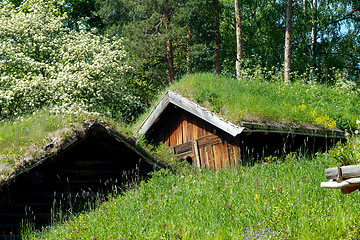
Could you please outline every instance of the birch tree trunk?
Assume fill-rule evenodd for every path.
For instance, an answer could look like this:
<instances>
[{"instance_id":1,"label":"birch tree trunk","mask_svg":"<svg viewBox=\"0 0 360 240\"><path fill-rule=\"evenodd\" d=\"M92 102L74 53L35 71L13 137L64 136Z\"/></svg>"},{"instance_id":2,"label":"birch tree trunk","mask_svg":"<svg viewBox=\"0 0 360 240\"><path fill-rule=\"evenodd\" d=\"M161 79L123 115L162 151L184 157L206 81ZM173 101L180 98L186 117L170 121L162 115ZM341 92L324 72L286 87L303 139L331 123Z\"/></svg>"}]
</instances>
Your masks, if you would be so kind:
<instances>
[{"instance_id":1,"label":"birch tree trunk","mask_svg":"<svg viewBox=\"0 0 360 240\"><path fill-rule=\"evenodd\" d=\"M291 79L290 80L291 66L291 43L292 23L292 4L293 4L292 0L287 0L286 17L286 24L285 35L285 39L284 68L284 79L285 83L289 83Z\"/></svg>"},{"instance_id":2,"label":"birch tree trunk","mask_svg":"<svg viewBox=\"0 0 360 240\"><path fill-rule=\"evenodd\" d=\"M236 41L237 45L236 64L236 77L239 79L241 77L242 65L243 57L242 38L242 25L241 12L239 4L239 0L235 0L235 6L236 26Z\"/></svg>"},{"instance_id":3,"label":"birch tree trunk","mask_svg":"<svg viewBox=\"0 0 360 240\"><path fill-rule=\"evenodd\" d=\"M215 24L216 28L215 39L215 74L219 75L221 71L220 62L220 25L219 14L220 16L219 9L219 0L215 0Z\"/></svg>"},{"instance_id":4,"label":"birch tree trunk","mask_svg":"<svg viewBox=\"0 0 360 240\"><path fill-rule=\"evenodd\" d=\"M312 63L313 64L315 65L315 58L314 49L316 42L316 29L317 11L317 0L313 0L312 3L311 7L312 9L312 22L311 35L310 33L311 38L311 42L310 51Z\"/></svg>"}]
</instances>

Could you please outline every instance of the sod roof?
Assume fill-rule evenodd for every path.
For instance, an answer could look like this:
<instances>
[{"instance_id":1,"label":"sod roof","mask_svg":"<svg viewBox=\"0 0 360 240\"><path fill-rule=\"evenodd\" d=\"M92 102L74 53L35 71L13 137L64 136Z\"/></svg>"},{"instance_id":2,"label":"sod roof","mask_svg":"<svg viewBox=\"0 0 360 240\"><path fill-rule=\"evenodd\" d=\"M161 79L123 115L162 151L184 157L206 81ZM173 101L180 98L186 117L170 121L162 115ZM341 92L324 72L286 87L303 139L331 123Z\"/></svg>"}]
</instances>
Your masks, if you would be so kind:
<instances>
[{"instance_id":1,"label":"sod roof","mask_svg":"<svg viewBox=\"0 0 360 240\"><path fill-rule=\"evenodd\" d=\"M243 79L239 80L222 76L215 76L212 74L195 74L186 76L173 84L167 89L177 94L212 113L222 119L240 127L244 127L246 131L278 131L304 133L304 134L315 133L344 136L343 130L351 131L357 128L357 117L360 113L360 98L358 93L353 91L349 91L336 86L330 86L313 83L299 82L295 82L287 85L282 82L272 82L260 80L250 80ZM161 93L148 112L143 115L135 126L136 130L140 129L144 121L164 98L165 93Z\"/></svg>"},{"instance_id":2,"label":"sod roof","mask_svg":"<svg viewBox=\"0 0 360 240\"><path fill-rule=\"evenodd\" d=\"M117 141L121 142L138 154L142 158L150 164L157 168L171 167L166 163L155 157L145 149L137 144L135 138L126 136L126 135L120 132L113 126L107 122L87 119L82 119L78 118L76 122L72 122L69 126L61 126L53 131L49 132L46 131L42 132L43 136L37 141L31 142L31 137L23 136L28 139L25 144L19 145L13 148L8 157L1 155L0 164L0 186L11 183L18 175L25 173L37 166L43 164L66 151L78 142L85 138L89 134L94 131L100 132L107 135ZM14 122L13 125L16 125L14 131L22 132L23 125ZM28 131L36 131L36 129L31 129ZM35 121L38 119L29 118ZM22 149L24 151L19 151L18 149Z\"/></svg>"}]
</instances>

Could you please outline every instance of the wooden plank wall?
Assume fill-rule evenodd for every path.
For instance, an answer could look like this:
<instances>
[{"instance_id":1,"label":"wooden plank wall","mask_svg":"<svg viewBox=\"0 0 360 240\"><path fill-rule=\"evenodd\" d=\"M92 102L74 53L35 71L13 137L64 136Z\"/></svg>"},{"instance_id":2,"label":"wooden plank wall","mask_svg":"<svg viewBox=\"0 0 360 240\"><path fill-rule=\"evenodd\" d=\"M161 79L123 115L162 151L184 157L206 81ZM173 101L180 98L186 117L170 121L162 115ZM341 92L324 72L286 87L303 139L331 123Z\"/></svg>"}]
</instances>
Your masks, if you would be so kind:
<instances>
[{"instance_id":1,"label":"wooden plank wall","mask_svg":"<svg viewBox=\"0 0 360 240\"><path fill-rule=\"evenodd\" d=\"M175 152L179 158L186 160L188 156L191 157L195 166L203 166L209 169L218 170L224 168L235 167L240 161L240 142L234 138L201 119L179 108L173 107L168 109L168 112L161 117L154 127L152 133L148 136L150 141L152 141L156 144L158 142L162 142L169 147L175 147ZM197 141L197 152L194 148L195 145L193 141ZM196 155L198 155L199 159L195 159Z\"/></svg>"},{"instance_id":2,"label":"wooden plank wall","mask_svg":"<svg viewBox=\"0 0 360 240\"><path fill-rule=\"evenodd\" d=\"M230 143L227 141L213 135L210 135L205 138L213 137L213 142L203 143L204 138L198 139L199 144L200 165L204 166L208 169L213 169L217 171L221 169L226 169L234 167L240 163L240 150L239 146L235 143Z\"/></svg>"},{"instance_id":3,"label":"wooden plank wall","mask_svg":"<svg viewBox=\"0 0 360 240\"><path fill-rule=\"evenodd\" d=\"M193 115L186 112L180 109L177 110L179 111L175 111L169 118L168 122L171 123L168 129L167 127L168 132L163 132L164 141L167 146L176 146L208 135L213 132L213 127L209 124Z\"/></svg>"},{"instance_id":4,"label":"wooden plank wall","mask_svg":"<svg viewBox=\"0 0 360 240\"><path fill-rule=\"evenodd\" d=\"M197 167L204 167L210 169L219 170L225 168L225 169L229 168L234 167L240 162L240 148L235 139L231 143L213 134L209 134L209 135L181 144L174 146L175 152L179 158L185 159L190 156L193 160L193 164Z\"/></svg>"}]
</instances>

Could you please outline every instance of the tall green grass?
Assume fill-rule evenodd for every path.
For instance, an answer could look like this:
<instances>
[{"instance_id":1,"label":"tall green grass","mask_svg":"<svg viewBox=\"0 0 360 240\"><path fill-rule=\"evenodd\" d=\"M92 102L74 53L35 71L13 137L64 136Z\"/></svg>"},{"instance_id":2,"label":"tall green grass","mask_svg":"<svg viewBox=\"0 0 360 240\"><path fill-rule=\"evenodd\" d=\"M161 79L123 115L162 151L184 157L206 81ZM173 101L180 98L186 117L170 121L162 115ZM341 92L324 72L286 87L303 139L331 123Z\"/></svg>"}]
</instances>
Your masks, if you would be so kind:
<instances>
[{"instance_id":1,"label":"tall green grass","mask_svg":"<svg viewBox=\"0 0 360 240\"><path fill-rule=\"evenodd\" d=\"M23 154L27 151L29 147L39 144L43 144L50 139L46 139L46 134L62 128L69 125L72 119L68 116L60 115L52 115L45 111L41 111L36 114L25 117L19 118L12 121L6 121L0 123L0 164L11 164L18 156Z\"/></svg>"},{"instance_id":2,"label":"tall green grass","mask_svg":"<svg viewBox=\"0 0 360 240\"><path fill-rule=\"evenodd\" d=\"M296 81L288 84L278 81L271 82L260 79L260 76L256 77L252 77L246 76L239 80L232 78L203 73L204 74L194 74L186 76L171 86L171 90L175 90L184 96L193 100L233 122L236 123L241 120L267 120L317 125L328 128L337 127L344 129L356 128L356 120L360 112L360 97L357 92L341 86L332 86L320 84L314 82Z\"/></svg>"},{"instance_id":3,"label":"tall green grass","mask_svg":"<svg viewBox=\"0 0 360 240\"><path fill-rule=\"evenodd\" d=\"M75 134L76 129L83 128L83 123L90 121L95 121L97 117L88 115L78 115L62 114L54 115L45 109L39 111L35 114L24 116L14 119L0 122L0 180L7 177L10 174L18 167L24 164L24 158L33 157L42 157L37 155L45 154L44 147L55 139L59 139L59 142L71 136L67 136L70 134Z\"/></svg>"},{"instance_id":4,"label":"tall green grass","mask_svg":"<svg viewBox=\"0 0 360 240\"><path fill-rule=\"evenodd\" d=\"M358 239L360 235L359 229L360 217L358 213L360 209L360 204L358 194L342 195L340 191L321 189L320 182L324 180L324 169L330 165L325 155L311 159L304 159L289 154L283 162L269 162L251 167L241 167L232 170L216 172L204 170L194 170L182 175L175 175L166 170L154 173L152 179L103 204L92 212L75 217L71 220L44 230L45 231L27 235L25 239L268 239L272 234L274 239Z\"/></svg>"}]
</instances>

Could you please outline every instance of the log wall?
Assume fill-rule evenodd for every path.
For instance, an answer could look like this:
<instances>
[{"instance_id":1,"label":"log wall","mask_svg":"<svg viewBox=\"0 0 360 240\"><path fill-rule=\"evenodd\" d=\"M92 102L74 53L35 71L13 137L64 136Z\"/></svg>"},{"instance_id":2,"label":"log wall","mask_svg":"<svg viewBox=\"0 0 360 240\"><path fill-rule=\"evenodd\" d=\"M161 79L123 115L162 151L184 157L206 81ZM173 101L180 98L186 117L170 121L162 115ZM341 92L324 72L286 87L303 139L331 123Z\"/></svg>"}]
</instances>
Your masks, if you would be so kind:
<instances>
[{"instance_id":1,"label":"log wall","mask_svg":"<svg viewBox=\"0 0 360 240\"><path fill-rule=\"evenodd\" d=\"M120 191L122 187L135 182L140 178L145 177L148 172L152 171L153 167L123 143L99 131L94 132L70 146L67 150L38 166L20 175L8 185L4 185L0 190L0 239L19 239L22 225L28 222L37 228L37 229L70 213L80 212L87 209L93 203L104 200L114 190Z\"/></svg>"}]
</instances>

